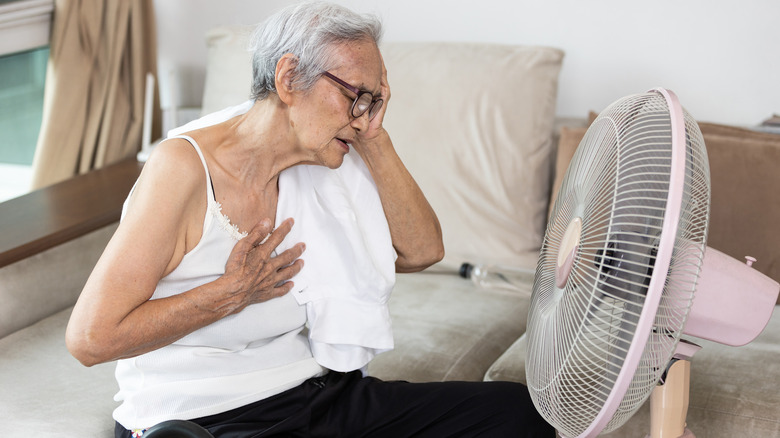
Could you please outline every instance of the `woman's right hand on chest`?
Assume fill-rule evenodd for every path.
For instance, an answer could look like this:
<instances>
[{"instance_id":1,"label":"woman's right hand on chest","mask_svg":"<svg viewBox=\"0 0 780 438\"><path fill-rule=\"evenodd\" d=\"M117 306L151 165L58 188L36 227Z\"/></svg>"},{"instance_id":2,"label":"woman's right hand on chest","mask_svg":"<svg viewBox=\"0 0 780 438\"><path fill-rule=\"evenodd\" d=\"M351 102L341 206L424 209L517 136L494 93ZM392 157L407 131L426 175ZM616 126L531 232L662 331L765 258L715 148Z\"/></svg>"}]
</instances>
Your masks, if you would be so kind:
<instances>
[{"instance_id":1,"label":"woman's right hand on chest","mask_svg":"<svg viewBox=\"0 0 780 438\"><path fill-rule=\"evenodd\" d=\"M299 258L305 249L305 243L299 243L273 257L275 250L290 231L294 222L292 218L287 218L273 231L271 219L264 219L251 230L248 235L236 244L226 264L225 273L218 281L225 285L224 289L231 291L231 295L222 297L223 301L214 303L214 311L227 311L231 314L238 312L248 305L263 302L283 295L289 292L294 284L291 280L302 268L303 260ZM227 309L219 309L227 305Z\"/></svg>"}]
</instances>

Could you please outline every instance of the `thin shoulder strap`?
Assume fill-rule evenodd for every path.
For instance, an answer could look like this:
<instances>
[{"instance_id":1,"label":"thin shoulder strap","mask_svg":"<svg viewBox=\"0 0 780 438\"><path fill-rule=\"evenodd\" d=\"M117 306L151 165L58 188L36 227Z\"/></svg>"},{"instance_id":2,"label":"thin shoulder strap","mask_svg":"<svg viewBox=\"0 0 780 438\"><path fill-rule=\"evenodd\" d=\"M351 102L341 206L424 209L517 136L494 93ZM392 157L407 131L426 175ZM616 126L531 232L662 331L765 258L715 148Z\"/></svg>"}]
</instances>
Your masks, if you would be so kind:
<instances>
[{"instance_id":1,"label":"thin shoulder strap","mask_svg":"<svg viewBox=\"0 0 780 438\"><path fill-rule=\"evenodd\" d=\"M213 183L211 179L207 164L204 156L199 146L195 140L189 136L185 135L178 135L170 138L179 138L183 139L187 141L192 145L199 156L205 171L207 180L207 187L211 189L206 191L210 194L210 201L216 201L216 198Z\"/></svg>"}]
</instances>

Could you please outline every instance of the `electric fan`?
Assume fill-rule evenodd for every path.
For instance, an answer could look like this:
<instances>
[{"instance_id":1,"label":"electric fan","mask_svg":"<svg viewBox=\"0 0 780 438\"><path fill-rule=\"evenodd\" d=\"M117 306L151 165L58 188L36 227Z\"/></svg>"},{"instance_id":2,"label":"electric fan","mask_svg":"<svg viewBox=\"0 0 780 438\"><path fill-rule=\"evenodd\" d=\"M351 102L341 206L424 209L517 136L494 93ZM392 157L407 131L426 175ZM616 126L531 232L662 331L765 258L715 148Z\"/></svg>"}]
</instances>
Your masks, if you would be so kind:
<instances>
[{"instance_id":1,"label":"electric fan","mask_svg":"<svg viewBox=\"0 0 780 438\"><path fill-rule=\"evenodd\" d=\"M651 436L694 436L685 426L690 358L700 347L679 338L686 334L730 345L747 344L763 330L771 315L780 285L751 267L706 246L710 196L709 165L700 129L671 91L659 88L618 100L601 113L588 130L568 168L551 215L538 263L528 322L526 365L527 384L537 411L565 437L590 437L619 428L651 395Z\"/></svg>"}]
</instances>

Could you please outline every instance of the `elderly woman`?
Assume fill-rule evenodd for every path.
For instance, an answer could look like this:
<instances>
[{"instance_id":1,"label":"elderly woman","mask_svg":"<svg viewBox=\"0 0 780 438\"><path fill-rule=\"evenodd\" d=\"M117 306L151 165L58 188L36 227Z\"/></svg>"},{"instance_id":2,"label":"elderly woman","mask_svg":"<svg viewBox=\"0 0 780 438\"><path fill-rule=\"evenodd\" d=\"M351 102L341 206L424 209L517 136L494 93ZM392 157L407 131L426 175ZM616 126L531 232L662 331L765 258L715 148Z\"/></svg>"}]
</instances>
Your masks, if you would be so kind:
<instances>
[{"instance_id":1,"label":"elderly woman","mask_svg":"<svg viewBox=\"0 0 780 438\"><path fill-rule=\"evenodd\" d=\"M392 348L385 302L396 272L417 272L443 258L440 226L431 207L395 152L382 123L391 96L378 44L382 27L377 20L333 5L308 3L284 9L259 26L253 36L253 81L251 102L196 121L158 146L127 200L120 225L90 277L73 312L67 331L67 346L85 366L116 360L120 405L115 411L116 437L142 436L145 429L169 419L184 419L199 424L218 437L279 436L491 436L552 436L552 431L535 412L524 386L512 383L449 382L433 383L383 382L360 372L374 354Z\"/></svg>"}]
</instances>

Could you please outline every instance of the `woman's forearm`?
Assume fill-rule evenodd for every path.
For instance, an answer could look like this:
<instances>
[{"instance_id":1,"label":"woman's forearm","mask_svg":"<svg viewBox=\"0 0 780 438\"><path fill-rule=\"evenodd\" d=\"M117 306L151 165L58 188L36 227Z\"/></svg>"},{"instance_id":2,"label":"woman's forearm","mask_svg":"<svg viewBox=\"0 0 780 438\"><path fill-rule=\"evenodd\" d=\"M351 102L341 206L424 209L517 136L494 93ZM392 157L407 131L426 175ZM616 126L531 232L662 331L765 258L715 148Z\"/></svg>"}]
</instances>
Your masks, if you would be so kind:
<instances>
[{"instance_id":1,"label":"woman's forearm","mask_svg":"<svg viewBox=\"0 0 780 438\"><path fill-rule=\"evenodd\" d=\"M227 302L224 298L216 299L216 289L220 286L216 281L184 293L161 299L147 300L121 318L113 318L106 315L85 315L73 319L66 332L67 345L73 356L85 365L89 366L115 360L132 357L152 351L170 344L181 338L226 316L235 311L236 304ZM78 306L73 313L81 313Z\"/></svg>"},{"instance_id":2,"label":"woman's forearm","mask_svg":"<svg viewBox=\"0 0 780 438\"><path fill-rule=\"evenodd\" d=\"M398 255L396 266L397 272L413 272L421 270L441 260L444 254L441 228L435 213L419 187L398 156L386 131L370 141L361 145L361 155L370 171L376 184L385 214L387 218L393 244Z\"/></svg>"}]
</instances>

